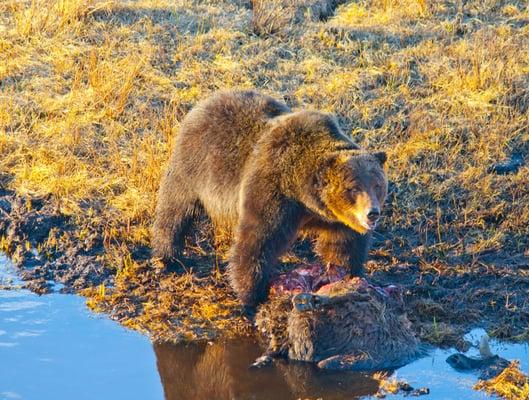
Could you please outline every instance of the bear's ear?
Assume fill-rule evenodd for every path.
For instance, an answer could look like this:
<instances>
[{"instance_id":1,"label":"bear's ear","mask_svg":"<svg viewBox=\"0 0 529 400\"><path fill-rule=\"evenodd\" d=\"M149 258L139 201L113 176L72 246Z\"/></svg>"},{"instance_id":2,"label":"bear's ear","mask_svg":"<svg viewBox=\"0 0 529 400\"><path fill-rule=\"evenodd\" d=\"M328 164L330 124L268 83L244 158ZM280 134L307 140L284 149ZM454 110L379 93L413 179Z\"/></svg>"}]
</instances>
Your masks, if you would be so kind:
<instances>
[{"instance_id":1,"label":"bear's ear","mask_svg":"<svg viewBox=\"0 0 529 400\"><path fill-rule=\"evenodd\" d=\"M381 166L385 166L384 165L387 160L387 156L385 152L375 152L377 153L373 153L373 155L379 162Z\"/></svg>"}]
</instances>

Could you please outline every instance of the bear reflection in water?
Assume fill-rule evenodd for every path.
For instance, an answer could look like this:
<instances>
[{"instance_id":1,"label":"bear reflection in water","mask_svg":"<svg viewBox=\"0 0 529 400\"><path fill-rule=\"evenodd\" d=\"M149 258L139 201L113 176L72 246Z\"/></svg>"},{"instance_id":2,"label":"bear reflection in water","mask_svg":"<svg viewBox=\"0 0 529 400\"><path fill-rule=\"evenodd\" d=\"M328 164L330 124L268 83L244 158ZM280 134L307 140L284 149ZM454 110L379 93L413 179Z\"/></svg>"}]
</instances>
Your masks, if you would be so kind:
<instances>
[{"instance_id":1,"label":"bear reflection in water","mask_svg":"<svg viewBox=\"0 0 529 400\"><path fill-rule=\"evenodd\" d=\"M276 400L298 398L350 399L376 393L378 389L378 381L366 374L350 372L341 372L320 370L311 364L307 363L279 361L266 368L258 369L248 367L260 354L261 350L258 345L250 340L234 340L222 343L182 345L162 343L153 345L157 360L157 365L167 400L188 399L204 400L217 399L272 399Z\"/></svg>"}]
</instances>

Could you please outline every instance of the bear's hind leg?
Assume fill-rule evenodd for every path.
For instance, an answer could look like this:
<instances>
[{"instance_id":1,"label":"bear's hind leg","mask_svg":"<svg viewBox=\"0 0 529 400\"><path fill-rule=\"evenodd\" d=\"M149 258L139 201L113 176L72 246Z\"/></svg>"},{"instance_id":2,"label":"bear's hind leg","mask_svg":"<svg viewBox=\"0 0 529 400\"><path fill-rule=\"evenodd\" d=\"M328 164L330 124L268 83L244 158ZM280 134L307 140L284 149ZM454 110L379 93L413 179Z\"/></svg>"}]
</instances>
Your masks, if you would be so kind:
<instances>
[{"instance_id":1,"label":"bear's hind leg","mask_svg":"<svg viewBox=\"0 0 529 400\"><path fill-rule=\"evenodd\" d=\"M168 174L164 179L160 187L153 228L153 238L152 242L153 252L153 256L160 258L167 265L173 264L182 253L184 249L184 241L185 237L192 225L194 219L198 213L200 208L199 200L185 185L179 178Z\"/></svg>"}]
</instances>

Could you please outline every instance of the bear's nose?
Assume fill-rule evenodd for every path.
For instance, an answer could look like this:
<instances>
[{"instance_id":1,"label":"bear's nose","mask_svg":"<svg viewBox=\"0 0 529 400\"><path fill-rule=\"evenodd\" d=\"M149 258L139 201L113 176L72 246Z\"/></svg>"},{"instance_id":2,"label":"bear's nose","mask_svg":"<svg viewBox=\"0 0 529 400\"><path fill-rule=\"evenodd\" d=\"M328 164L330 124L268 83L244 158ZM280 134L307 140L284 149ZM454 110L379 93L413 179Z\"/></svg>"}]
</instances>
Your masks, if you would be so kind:
<instances>
[{"instance_id":1,"label":"bear's nose","mask_svg":"<svg viewBox=\"0 0 529 400\"><path fill-rule=\"evenodd\" d=\"M378 220L378 219L380 215L380 210L377 208L372 208L369 212L367 216L369 220L373 222Z\"/></svg>"}]
</instances>

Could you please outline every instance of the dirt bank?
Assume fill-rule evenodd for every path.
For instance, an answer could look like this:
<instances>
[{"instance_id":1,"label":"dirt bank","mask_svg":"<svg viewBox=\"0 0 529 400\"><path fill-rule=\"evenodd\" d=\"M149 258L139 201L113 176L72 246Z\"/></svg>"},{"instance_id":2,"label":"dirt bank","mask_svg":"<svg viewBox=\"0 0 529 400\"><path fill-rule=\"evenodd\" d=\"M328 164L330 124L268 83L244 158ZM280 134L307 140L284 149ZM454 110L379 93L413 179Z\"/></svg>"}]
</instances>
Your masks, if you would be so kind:
<instances>
[{"instance_id":1,"label":"dirt bank","mask_svg":"<svg viewBox=\"0 0 529 400\"><path fill-rule=\"evenodd\" d=\"M240 314L239 306L222 273L226 266L209 243L211 236L206 221L190 246L190 262L178 271L168 273L145 257L130 258L119 271L105 266L103 255L105 248L102 238L95 232L81 240L74 236L75 229L71 218L61 215L51 199L33 199L17 197L14 193L4 190L0 196L0 205L3 216L0 222L3 250L12 256L28 288L41 294L49 290L51 281L63 283L63 292L80 292L88 297L88 304L96 310L107 313L114 319L130 327L148 332L155 338L178 340L211 339L219 335L227 336L248 335L252 328ZM495 337L511 340L527 340L529 316L527 297L529 290L529 263L526 257L501 258L497 255L489 255L473 260L457 260L450 264L437 261L427 263L413 256L385 257L384 243L377 242L374 247L369 265L369 279L378 284L398 283L404 287L405 299L414 328L421 340L441 346L455 346L463 350L467 345L462 339L462 334L474 327L483 327ZM308 242L300 242L284 260L283 270L315 261Z\"/></svg>"},{"instance_id":2,"label":"dirt bank","mask_svg":"<svg viewBox=\"0 0 529 400\"><path fill-rule=\"evenodd\" d=\"M49 279L65 283L63 291L83 291L92 306L126 325L176 340L243 334L249 331L223 275L225 241L214 238L206 221L188 242L190 260L178 274L164 274L149 261L150 229L160 176L184 114L200 99L221 88L256 88L286 101L293 108L312 108L335 113L341 125L363 148L385 150L388 154L389 195L369 260L370 279L378 284L399 283L405 287L410 315L421 338L429 342L462 346L460 333L474 326L484 326L493 336L524 341L528 333L529 211L529 76L527 56L529 49L529 10L525 1L502 0L480 1L379 0L302 2L299 11L286 7L289 1L251 2L235 0L200 2L183 0L79 1L9 0L0 4L0 129L0 229L3 250L12 256L29 286L40 293L49 290ZM313 260L309 244L301 242L284 261L283 269ZM259 4L258 16L250 3Z\"/></svg>"}]
</instances>

